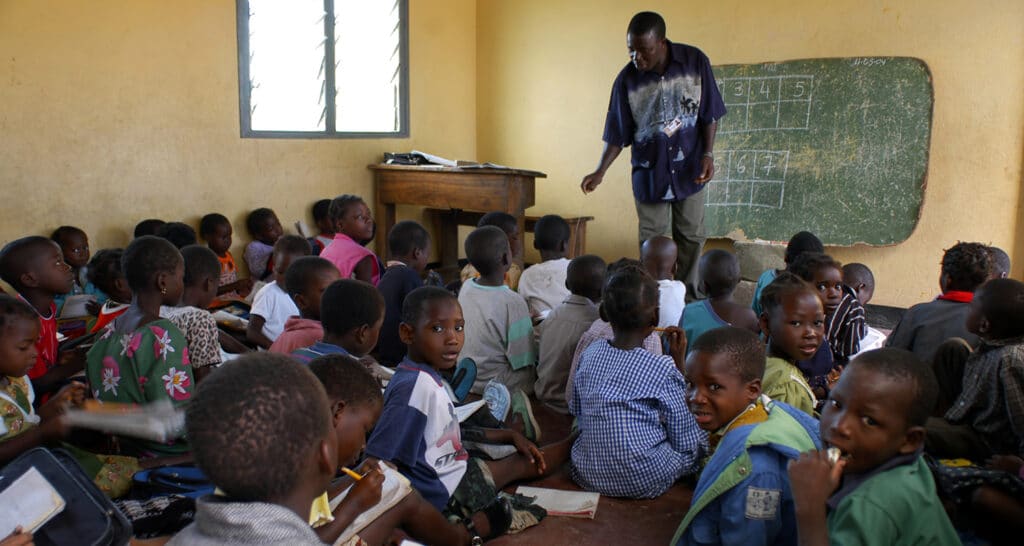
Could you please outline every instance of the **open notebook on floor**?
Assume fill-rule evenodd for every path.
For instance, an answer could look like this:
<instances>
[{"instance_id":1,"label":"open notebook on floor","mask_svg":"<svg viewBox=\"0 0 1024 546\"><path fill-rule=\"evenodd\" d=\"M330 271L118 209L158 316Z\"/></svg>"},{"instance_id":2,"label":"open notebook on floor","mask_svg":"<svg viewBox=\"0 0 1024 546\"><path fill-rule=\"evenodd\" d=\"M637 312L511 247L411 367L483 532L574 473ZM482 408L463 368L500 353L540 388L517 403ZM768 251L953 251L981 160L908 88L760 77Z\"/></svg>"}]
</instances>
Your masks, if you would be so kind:
<instances>
[{"instance_id":1,"label":"open notebook on floor","mask_svg":"<svg viewBox=\"0 0 1024 546\"><path fill-rule=\"evenodd\" d=\"M336 545L342 545L389 509L397 504L411 492L411 484L404 476L384 462L380 462L379 467L385 478L382 488L381 500L373 507L359 515L334 543ZM329 501L332 513L352 489L350 487Z\"/></svg>"},{"instance_id":2,"label":"open notebook on floor","mask_svg":"<svg viewBox=\"0 0 1024 546\"><path fill-rule=\"evenodd\" d=\"M573 491L525 486L519 486L515 493L528 497L535 497L535 503L545 508L550 516L558 516L594 519L599 502L600 494L595 492Z\"/></svg>"}]
</instances>

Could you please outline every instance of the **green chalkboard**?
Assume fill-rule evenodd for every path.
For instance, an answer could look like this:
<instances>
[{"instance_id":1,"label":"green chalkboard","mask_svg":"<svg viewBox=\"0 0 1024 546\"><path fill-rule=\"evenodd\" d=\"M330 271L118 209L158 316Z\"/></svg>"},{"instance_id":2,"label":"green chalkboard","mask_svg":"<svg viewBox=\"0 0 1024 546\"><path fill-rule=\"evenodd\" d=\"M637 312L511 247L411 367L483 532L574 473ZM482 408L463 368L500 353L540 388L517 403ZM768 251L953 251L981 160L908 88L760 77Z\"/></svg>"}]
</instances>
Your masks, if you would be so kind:
<instances>
[{"instance_id":1,"label":"green chalkboard","mask_svg":"<svg viewBox=\"0 0 1024 546\"><path fill-rule=\"evenodd\" d=\"M926 64L918 59L901 57L801 59L787 62L715 66L717 84L729 111L719 123L715 149L716 176L706 189L706 227L709 236L751 240L786 241L799 230L814 231L827 245L849 245L857 243L883 245L901 242L911 234L919 218L927 172L933 99L931 76Z\"/></svg>"}]
</instances>

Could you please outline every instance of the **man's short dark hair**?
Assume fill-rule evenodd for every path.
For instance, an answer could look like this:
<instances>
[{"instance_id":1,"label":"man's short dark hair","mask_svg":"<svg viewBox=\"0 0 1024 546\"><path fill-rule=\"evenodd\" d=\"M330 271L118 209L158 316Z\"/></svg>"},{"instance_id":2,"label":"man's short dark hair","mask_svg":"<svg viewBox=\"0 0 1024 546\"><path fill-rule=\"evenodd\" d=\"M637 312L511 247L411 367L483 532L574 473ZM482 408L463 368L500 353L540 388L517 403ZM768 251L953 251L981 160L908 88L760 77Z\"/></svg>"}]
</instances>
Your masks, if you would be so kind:
<instances>
[{"instance_id":1,"label":"man's short dark hair","mask_svg":"<svg viewBox=\"0 0 1024 546\"><path fill-rule=\"evenodd\" d=\"M227 217L219 213L210 213L201 218L199 226L199 233L204 239L215 231L218 227L226 225L230 227L230 222Z\"/></svg>"},{"instance_id":2,"label":"man's short dark hair","mask_svg":"<svg viewBox=\"0 0 1024 546\"><path fill-rule=\"evenodd\" d=\"M415 327L422 318L426 310L427 304L434 301L447 300L453 300L457 303L457 297L446 289L435 286L424 286L415 289L408 294L403 302L401 316L401 322Z\"/></svg>"},{"instance_id":3,"label":"man's short dark hair","mask_svg":"<svg viewBox=\"0 0 1024 546\"><path fill-rule=\"evenodd\" d=\"M766 364L765 348L764 344L757 335L746 329L729 326L709 330L693 341L690 348L691 354L697 352L705 352L715 354L727 354L734 372L745 382L763 378Z\"/></svg>"},{"instance_id":4,"label":"man's short dark hair","mask_svg":"<svg viewBox=\"0 0 1024 546\"><path fill-rule=\"evenodd\" d=\"M634 330L648 326L647 322L650 317L639 312L657 306L659 301L657 282L642 268L625 267L609 275L602 290L600 313L602 318L618 329Z\"/></svg>"},{"instance_id":5,"label":"man's short dark hair","mask_svg":"<svg viewBox=\"0 0 1024 546\"><path fill-rule=\"evenodd\" d=\"M158 219L146 219L137 223L134 229L133 238L137 238L146 235L156 235L158 229L166 223L165 221Z\"/></svg>"},{"instance_id":6,"label":"man's short dark hair","mask_svg":"<svg viewBox=\"0 0 1024 546\"><path fill-rule=\"evenodd\" d=\"M875 280L872 271L865 264L859 263L848 263L843 266L842 273L844 280L850 285L862 284L871 289L875 288Z\"/></svg>"},{"instance_id":7,"label":"man's short dark hair","mask_svg":"<svg viewBox=\"0 0 1024 546\"><path fill-rule=\"evenodd\" d=\"M635 14L630 21L626 32L634 36L641 36L650 32L654 33L655 38L663 40L666 36L666 25L664 19L658 13L647 11Z\"/></svg>"},{"instance_id":8,"label":"man's short dark hair","mask_svg":"<svg viewBox=\"0 0 1024 546\"><path fill-rule=\"evenodd\" d=\"M802 254L806 252L824 253L824 246L820 239L812 233L807 231L802 231L793 235L789 241L785 251L784 260L786 264L791 264Z\"/></svg>"},{"instance_id":9,"label":"man's short dark hair","mask_svg":"<svg viewBox=\"0 0 1024 546\"><path fill-rule=\"evenodd\" d=\"M365 202L362 197L350 194L343 194L333 199L329 206L329 217L336 222L342 219L347 213L350 207L351 207L358 203L363 203Z\"/></svg>"},{"instance_id":10,"label":"man's short dark hair","mask_svg":"<svg viewBox=\"0 0 1024 546\"><path fill-rule=\"evenodd\" d=\"M738 259L733 253L719 249L712 249L702 255L699 261L699 275L706 288L708 297L714 297L731 294L740 281L740 268Z\"/></svg>"},{"instance_id":11,"label":"man's short dark hair","mask_svg":"<svg viewBox=\"0 0 1024 546\"><path fill-rule=\"evenodd\" d=\"M303 256L291 262L286 272L285 277L284 288L288 294L293 296L304 292L309 285L315 280L318 275L331 272L337 273L337 267L331 262L323 258L316 256Z\"/></svg>"},{"instance_id":12,"label":"man's short dark hair","mask_svg":"<svg viewBox=\"0 0 1024 546\"><path fill-rule=\"evenodd\" d=\"M26 319L32 321L37 321L38 316L35 310L26 302L18 298L5 294L0 293L0 334L16 318Z\"/></svg>"},{"instance_id":13,"label":"man's short dark hair","mask_svg":"<svg viewBox=\"0 0 1024 546\"><path fill-rule=\"evenodd\" d=\"M991 269L992 260L987 247L979 243L971 242L959 242L945 252L941 262L941 271L947 280L947 290L952 290L973 292L988 279Z\"/></svg>"},{"instance_id":14,"label":"man's short dark hair","mask_svg":"<svg viewBox=\"0 0 1024 546\"><path fill-rule=\"evenodd\" d=\"M176 248L180 249L186 246L196 244L198 240L194 229L190 226L182 222L168 222L161 226L157 231L156 235L170 241Z\"/></svg>"},{"instance_id":15,"label":"man's short dark hair","mask_svg":"<svg viewBox=\"0 0 1024 546\"><path fill-rule=\"evenodd\" d=\"M773 281L766 286L762 292L760 300L761 307L764 313L770 313L782 305L783 297L791 293L805 291L817 297L817 292L810 284L794 274L787 271L783 271Z\"/></svg>"},{"instance_id":16,"label":"man's short dark hair","mask_svg":"<svg viewBox=\"0 0 1024 546\"><path fill-rule=\"evenodd\" d=\"M320 381L326 390L329 402L341 401L350 406L357 406L373 403L382 403L383 399L380 380L364 365L350 355L338 354L327 354L314 358L308 365L310 370Z\"/></svg>"},{"instance_id":17,"label":"man's short dark hair","mask_svg":"<svg viewBox=\"0 0 1024 546\"><path fill-rule=\"evenodd\" d=\"M263 224L273 217L276 217L276 213L272 209L264 207L260 207L250 212L247 216L246 221L246 225L249 232L253 237L256 237L263 226Z\"/></svg>"},{"instance_id":18,"label":"man's short dark hair","mask_svg":"<svg viewBox=\"0 0 1024 546\"><path fill-rule=\"evenodd\" d=\"M842 273L842 264L835 260L829 255L813 252L804 252L794 262L790 264L789 271L808 282L814 282L815 275L819 271L826 268L833 268Z\"/></svg>"},{"instance_id":19,"label":"man's short dark hair","mask_svg":"<svg viewBox=\"0 0 1024 546\"><path fill-rule=\"evenodd\" d=\"M122 266L127 282L134 293L150 289L156 275L160 273L173 272L182 261L182 257L177 248L167 240L156 236L143 236L133 240L124 251L122 258Z\"/></svg>"},{"instance_id":20,"label":"man's short dark hair","mask_svg":"<svg viewBox=\"0 0 1024 546\"><path fill-rule=\"evenodd\" d=\"M321 320L324 332L339 336L364 325L374 325L383 315L384 299L380 292L371 284L362 281L351 279L342 279L331 284L324 293L321 300Z\"/></svg>"},{"instance_id":21,"label":"man's short dark hair","mask_svg":"<svg viewBox=\"0 0 1024 546\"><path fill-rule=\"evenodd\" d=\"M978 288L975 298L980 300L981 311L991 326L993 335L998 338L1003 339L1024 335L1024 283L1013 279L999 278L988 281Z\"/></svg>"},{"instance_id":22,"label":"man's short dark hair","mask_svg":"<svg viewBox=\"0 0 1024 546\"><path fill-rule=\"evenodd\" d=\"M246 354L218 369L202 382L186 411L187 434L197 464L215 484L234 500L246 502L270 502L282 499L295 490L304 471L301 466L330 433L330 407L324 388L310 370L285 355L262 352Z\"/></svg>"},{"instance_id":23,"label":"man's short dark hair","mask_svg":"<svg viewBox=\"0 0 1024 546\"><path fill-rule=\"evenodd\" d=\"M0 277L18 291L22 290L21 276L31 271L35 268L37 260L43 256L42 252L58 247L57 243L48 238L40 236L28 236L10 242L0 250Z\"/></svg>"},{"instance_id":24,"label":"man's short dark hair","mask_svg":"<svg viewBox=\"0 0 1024 546\"><path fill-rule=\"evenodd\" d=\"M555 215L546 215L538 219L534 227L534 248L543 251L557 251L562 250L562 245L570 240L571 233L570 226L561 216Z\"/></svg>"},{"instance_id":25,"label":"man's short dark hair","mask_svg":"<svg viewBox=\"0 0 1024 546\"><path fill-rule=\"evenodd\" d=\"M184 286L194 286L203 280L211 278L219 281L220 273L220 263L218 257L212 250L205 246L196 244L186 246L180 250L184 263Z\"/></svg>"},{"instance_id":26,"label":"man's short dark hair","mask_svg":"<svg viewBox=\"0 0 1024 546\"><path fill-rule=\"evenodd\" d=\"M312 214L314 221L318 222L329 217L331 201L330 199L322 199L315 202L312 207Z\"/></svg>"},{"instance_id":27,"label":"man's short dark hair","mask_svg":"<svg viewBox=\"0 0 1024 546\"><path fill-rule=\"evenodd\" d=\"M488 212L481 217L477 224L477 227L494 226L499 228L507 234L515 232L518 228L518 221L513 215L503 212Z\"/></svg>"},{"instance_id":28,"label":"man's short dark hair","mask_svg":"<svg viewBox=\"0 0 1024 546\"><path fill-rule=\"evenodd\" d=\"M923 426L934 409L938 395L938 384L930 365L925 364L910 351L894 348L882 348L861 353L848 364L847 372L850 367L864 368L900 381L906 381L912 385L912 399L908 407L907 426Z\"/></svg>"},{"instance_id":29,"label":"man's short dark hair","mask_svg":"<svg viewBox=\"0 0 1024 546\"><path fill-rule=\"evenodd\" d=\"M425 228L417 222L409 220L397 222L388 233L387 240L388 248L390 255L394 257L407 256L411 254L415 249L425 250L429 244L430 237Z\"/></svg>"},{"instance_id":30,"label":"man's short dark hair","mask_svg":"<svg viewBox=\"0 0 1024 546\"><path fill-rule=\"evenodd\" d=\"M464 243L465 252L469 261L481 275L488 275L497 271L501 266L503 257L509 248L509 242L506 233L496 226L486 226L476 228L467 237Z\"/></svg>"}]
</instances>

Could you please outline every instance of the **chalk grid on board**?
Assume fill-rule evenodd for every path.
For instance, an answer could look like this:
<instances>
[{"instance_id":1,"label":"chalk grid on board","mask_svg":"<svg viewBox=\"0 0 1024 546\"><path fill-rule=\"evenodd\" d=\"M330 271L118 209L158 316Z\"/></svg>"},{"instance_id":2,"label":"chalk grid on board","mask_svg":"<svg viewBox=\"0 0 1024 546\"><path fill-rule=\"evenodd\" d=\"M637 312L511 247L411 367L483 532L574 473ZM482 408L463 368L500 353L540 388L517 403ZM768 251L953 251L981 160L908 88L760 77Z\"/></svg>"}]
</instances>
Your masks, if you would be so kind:
<instances>
[{"instance_id":1,"label":"chalk grid on board","mask_svg":"<svg viewBox=\"0 0 1024 546\"><path fill-rule=\"evenodd\" d=\"M791 130L805 130L809 128L809 119L813 98L814 75L781 75L780 76L723 78L716 82L729 113L721 121L718 130L718 134L738 133L756 131Z\"/></svg>"},{"instance_id":2,"label":"chalk grid on board","mask_svg":"<svg viewBox=\"0 0 1024 546\"><path fill-rule=\"evenodd\" d=\"M763 150L721 150L716 153L715 162L715 176L706 189L706 206L740 206L774 208L782 208L785 188L785 179L788 169L789 151Z\"/></svg>"}]
</instances>

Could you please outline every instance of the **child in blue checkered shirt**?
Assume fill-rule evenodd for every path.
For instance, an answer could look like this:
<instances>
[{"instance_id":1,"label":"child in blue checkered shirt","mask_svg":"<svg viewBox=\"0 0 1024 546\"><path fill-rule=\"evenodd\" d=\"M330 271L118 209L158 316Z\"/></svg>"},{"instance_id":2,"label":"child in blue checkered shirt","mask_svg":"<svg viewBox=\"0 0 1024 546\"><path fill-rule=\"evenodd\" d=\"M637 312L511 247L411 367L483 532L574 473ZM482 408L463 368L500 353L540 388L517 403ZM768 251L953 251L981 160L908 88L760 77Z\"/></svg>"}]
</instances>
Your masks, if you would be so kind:
<instances>
[{"instance_id":1,"label":"child in blue checkered shirt","mask_svg":"<svg viewBox=\"0 0 1024 546\"><path fill-rule=\"evenodd\" d=\"M684 363L686 340L682 330L674 326L665 329L664 336L669 342L671 356L655 355L642 348L643 340L654 331L659 319L659 292L657 282L640 267L622 268L610 275L602 290L601 317L612 325L613 339L595 341L583 353L575 373L570 412L577 417L580 436L573 445L570 475L582 487L605 495L632 498L652 498L661 495L680 478L697 472L707 436L698 426L685 402L685 381L680 371Z\"/></svg>"}]
</instances>

